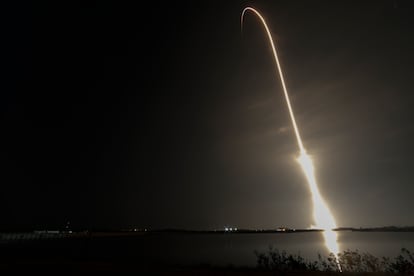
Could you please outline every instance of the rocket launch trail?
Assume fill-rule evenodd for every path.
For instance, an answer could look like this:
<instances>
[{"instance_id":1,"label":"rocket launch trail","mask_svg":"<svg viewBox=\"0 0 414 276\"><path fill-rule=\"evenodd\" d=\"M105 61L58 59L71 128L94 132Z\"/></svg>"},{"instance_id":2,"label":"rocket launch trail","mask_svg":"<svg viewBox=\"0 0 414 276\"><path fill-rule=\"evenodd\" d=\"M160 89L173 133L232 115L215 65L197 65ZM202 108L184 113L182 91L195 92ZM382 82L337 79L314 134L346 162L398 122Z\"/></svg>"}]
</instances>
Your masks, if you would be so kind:
<instances>
[{"instance_id":1,"label":"rocket launch trail","mask_svg":"<svg viewBox=\"0 0 414 276\"><path fill-rule=\"evenodd\" d=\"M307 154L300 135L290 101L283 74L273 39L270 31L262 15L255 9L251 7L246 7L241 14L241 28L243 25L244 17L247 12L251 12L259 18L263 25L270 43L277 68L278 75L280 80L292 123L300 153L297 159L305 175L312 196L314 227L324 230L325 245L329 251L337 256L339 252L337 241L337 234L331 229L336 228L336 224L334 218L325 202L320 194L314 173L314 169L312 160L308 154ZM338 262L339 271L341 269Z\"/></svg>"},{"instance_id":2,"label":"rocket launch trail","mask_svg":"<svg viewBox=\"0 0 414 276\"><path fill-rule=\"evenodd\" d=\"M291 106L289 97L285 83L282 70L280 64L274 43L269 29L264 19L259 12L254 9L250 7L246 7L243 11L241 17L241 26L243 26L244 16L247 11L251 11L257 15L261 21L262 22L267 34L273 53L274 58L276 63L280 79L287 104L290 116L296 137L299 148L301 153L305 151L299 132L294 115L293 110Z\"/></svg>"}]
</instances>

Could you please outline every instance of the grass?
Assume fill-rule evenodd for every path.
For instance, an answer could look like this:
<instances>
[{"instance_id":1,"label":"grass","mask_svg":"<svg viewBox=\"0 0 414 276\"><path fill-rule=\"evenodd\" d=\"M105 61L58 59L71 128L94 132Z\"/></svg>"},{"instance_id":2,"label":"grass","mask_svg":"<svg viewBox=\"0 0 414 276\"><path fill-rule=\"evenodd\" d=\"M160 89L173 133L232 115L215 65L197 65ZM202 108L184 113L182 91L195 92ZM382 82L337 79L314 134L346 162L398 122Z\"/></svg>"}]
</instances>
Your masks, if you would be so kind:
<instances>
[{"instance_id":1,"label":"grass","mask_svg":"<svg viewBox=\"0 0 414 276\"><path fill-rule=\"evenodd\" d=\"M346 250L338 254L338 259L333 253L326 257L322 257L319 253L317 261L308 261L298 254L288 254L284 251L277 250L270 247L268 251L263 253L255 252L257 259L257 268L261 270L280 272L339 272L338 262L343 272L350 273L382 273L405 274L414 274L414 254L405 248L402 248L399 254L393 258L387 258L385 257L379 258L368 253L350 250Z\"/></svg>"}]
</instances>

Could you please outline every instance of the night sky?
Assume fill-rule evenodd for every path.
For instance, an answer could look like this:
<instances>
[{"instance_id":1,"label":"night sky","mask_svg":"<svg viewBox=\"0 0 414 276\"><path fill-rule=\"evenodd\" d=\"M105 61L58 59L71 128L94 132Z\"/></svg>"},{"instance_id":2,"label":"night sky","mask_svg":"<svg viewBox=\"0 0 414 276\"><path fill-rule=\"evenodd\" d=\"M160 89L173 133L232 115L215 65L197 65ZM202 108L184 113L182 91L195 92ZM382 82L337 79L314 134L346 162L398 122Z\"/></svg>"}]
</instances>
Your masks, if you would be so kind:
<instances>
[{"instance_id":1,"label":"night sky","mask_svg":"<svg viewBox=\"0 0 414 276\"><path fill-rule=\"evenodd\" d=\"M257 18L248 13L242 35L240 31L240 14L245 6L252 5L264 15L275 38L295 114L305 147L314 159L320 190L330 207L339 226L361 227L395 225L399 226L414 225L414 159L414 100L413 89L414 9L408 1L281 1L207 1L132 3L116 1L36 1L30 4L11 4L2 8L1 92L0 105L1 114L0 163L1 187L0 198L1 230L61 228L69 221L77 229L167 228L212 229L234 226L241 228L309 227L312 222L310 194L306 181L296 160L298 149L285 101L265 33Z\"/></svg>"}]
</instances>

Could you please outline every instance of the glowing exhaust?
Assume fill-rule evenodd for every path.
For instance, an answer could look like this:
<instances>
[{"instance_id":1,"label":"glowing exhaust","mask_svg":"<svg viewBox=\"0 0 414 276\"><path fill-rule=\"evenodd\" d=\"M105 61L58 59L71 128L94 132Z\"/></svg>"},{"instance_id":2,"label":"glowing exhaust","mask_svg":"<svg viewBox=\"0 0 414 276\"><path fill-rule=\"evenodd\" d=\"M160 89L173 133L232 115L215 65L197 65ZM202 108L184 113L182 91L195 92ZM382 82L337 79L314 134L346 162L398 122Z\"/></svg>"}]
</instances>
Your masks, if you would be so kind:
<instances>
[{"instance_id":1,"label":"glowing exhaust","mask_svg":"<svg viewBox=\"0 0 414 276\"><path fill-rule=\"evenodd\" d=\"M283 74L274 43L269 29L262 15L256 10L250 7L246 7L241 14L241 26L243 26L244 17L246 12L250 11L258 17L262 23L267 34L273 53L279 76L282 86L287 105L294 130L300 153L299 157L297 159L305 175L311 192L313 207L313 217L315 225L313 227L324 230L323 234L326 248L337 257L339 250L337 240L337 234L332 229L336 228L336 224L334 218L325 202L320 194L314 174L314 167L310 156L307 154L302 142L291 105ZM337 260L338 268L341 272L341 268Z\"/></svg>"}]
</instances>

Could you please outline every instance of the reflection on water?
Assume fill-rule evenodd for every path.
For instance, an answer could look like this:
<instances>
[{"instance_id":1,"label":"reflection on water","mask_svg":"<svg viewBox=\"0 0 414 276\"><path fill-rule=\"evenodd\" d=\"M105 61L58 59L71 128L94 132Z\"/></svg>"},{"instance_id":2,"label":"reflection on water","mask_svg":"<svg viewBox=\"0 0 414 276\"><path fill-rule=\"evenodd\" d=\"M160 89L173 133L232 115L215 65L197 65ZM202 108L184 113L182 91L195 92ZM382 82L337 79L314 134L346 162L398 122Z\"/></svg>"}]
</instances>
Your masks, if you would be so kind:
<instances>
[{"instance_id":1,"label":"reflection on water","mask_svg":"<svg viewBox=\"0 0 414 276\"><path fill-rule=\"evenodd\" d=\"M386 256L393 257L397 255L402 247L414 251L414 233L361 232L339 232L327 231L325 232L315 232L280 234L198 234L193 235L177 234L165 234L161 237L151 237L152 241L147 244L156 245L154 249L163 244L164 251L168 254L163 256L171 262L189 264L206 263L224 265L230 264L239 265L247 265L254 266L256 263L255 251L262 252L268 251L270 246L279 250L284 250L291 254L299 254L309 260L317 260L319 252L322 256L328 256L330 252L325 245L325 239L323 235L328 235L328 239L333 238L337 235L339 247L342 250L352 249L361 252L368 252L378 257Z\"/></svg>"},{"instance_id":2,"label":"reflection on water","mask_svg":"<svg viewBox=\"0 0 414 276\"><path fill-rule=\"evenodd\" d=\"M337 266L339 271L342 272L342 269L338 259L340 259L338 257L339 249L337 237L337 232L330 230L325 230L323 233L324 238L325 242L325 246L327 247L329 251L335 255L336 261Z\"/></svg>"},{"instance_id":3,"label":"reflection on water","mask_svg":"<svg viewBox=\"0 0 414 276\"><path fill-rule=\"evenodd\" d=\"M0 257L4 259L16 256L31 258L35 257L60 256L67 256L71 258L94 260L131 260L135 263L146 264L158 263L173 264L198 264L256 266L255 250L262 253L268 252L270 246L281 251L285 251L290 254L298 254L310 261L318 259L318 253L324 256L328 256L330 250L326 248L324 235L337 235L339 247L342 251L347 250L357 250L362 253L367 252L379 257L393 257L398 255L403 246L414 253L414 232L361 232L342 231L338 232L313 232L279 233L232 233L199 234L179 233L147 233L129 237L111 236L103 238L37 240L5 244L0 244Z\"/></svg>"},{"instance_id":4,"label":"reflection on water","mask_svg":"<svg viewBox=\"0 0 414 276\"><path fill-rule=\"evenodd\" d=\"M337 238L337 232L330 230L325 230L323 233L323 234L325 241L326 246L330 252L336 255L339 253L339 248Z\"/></svg>"}]
</instances>

